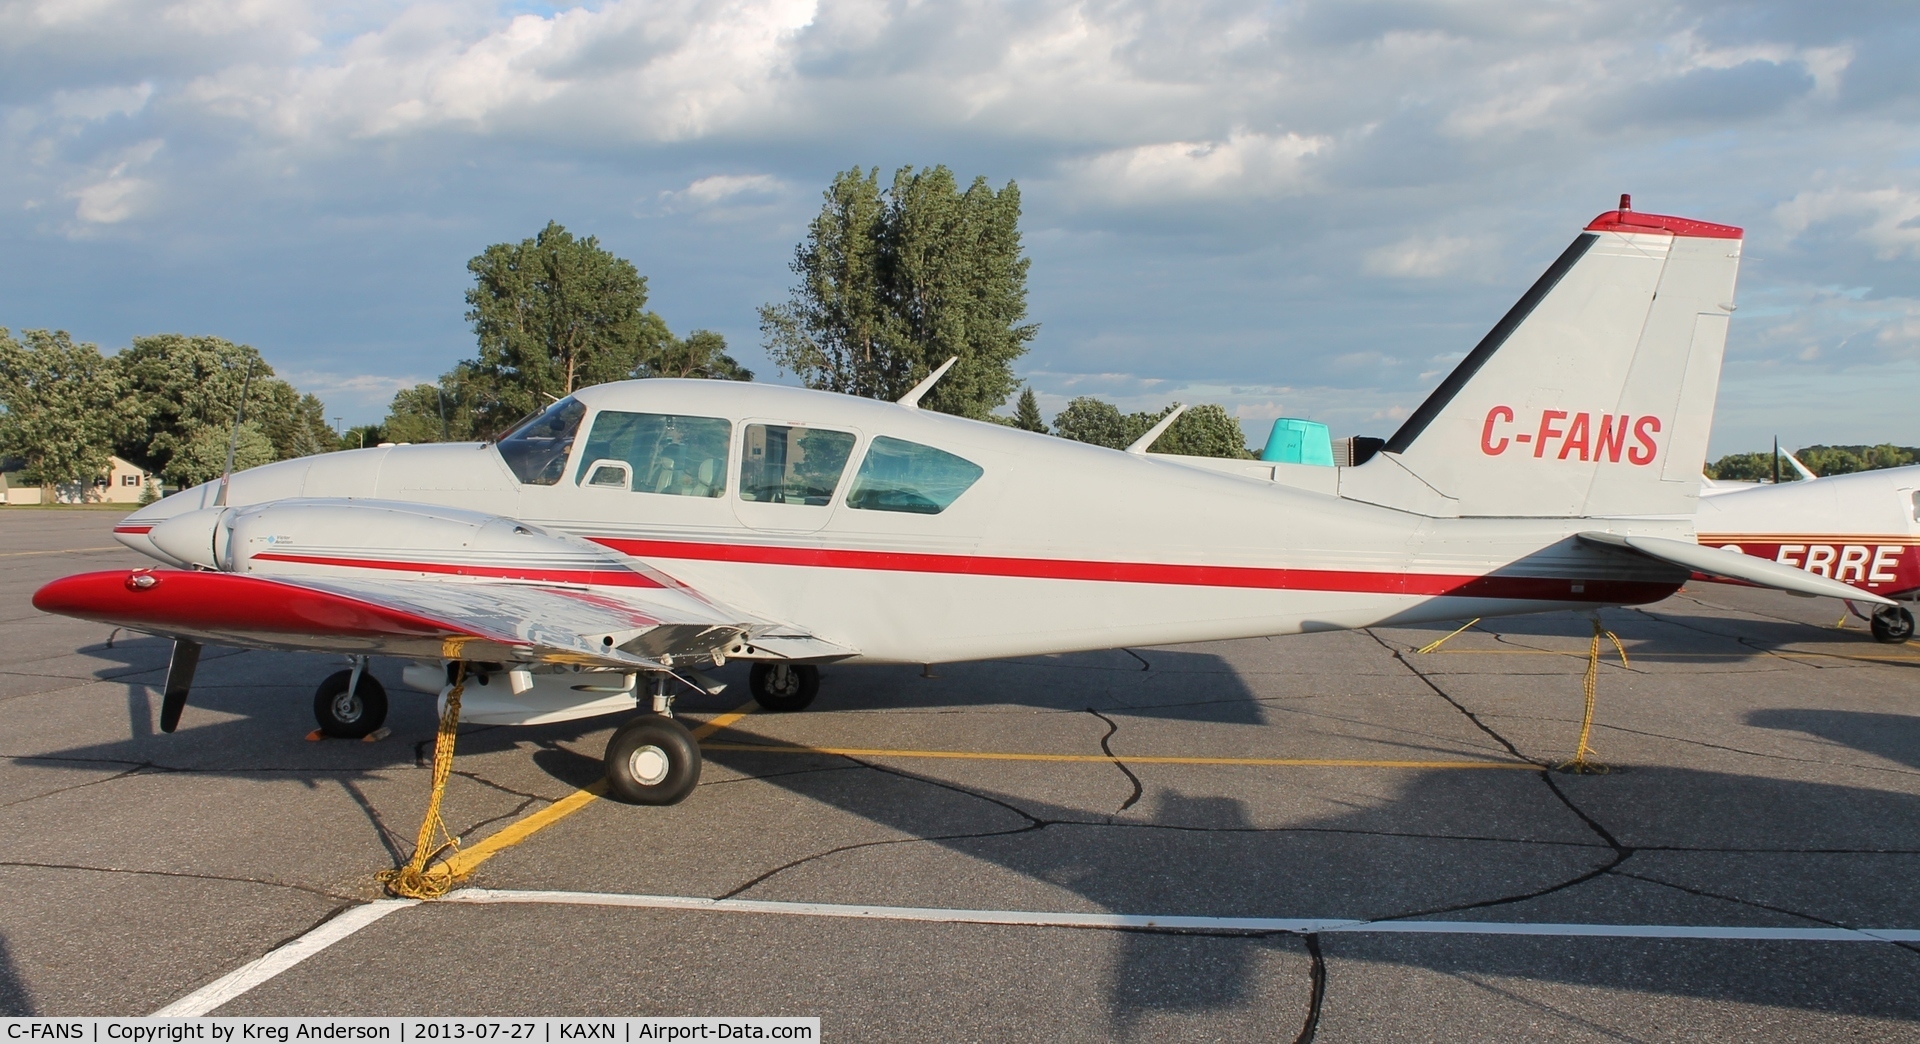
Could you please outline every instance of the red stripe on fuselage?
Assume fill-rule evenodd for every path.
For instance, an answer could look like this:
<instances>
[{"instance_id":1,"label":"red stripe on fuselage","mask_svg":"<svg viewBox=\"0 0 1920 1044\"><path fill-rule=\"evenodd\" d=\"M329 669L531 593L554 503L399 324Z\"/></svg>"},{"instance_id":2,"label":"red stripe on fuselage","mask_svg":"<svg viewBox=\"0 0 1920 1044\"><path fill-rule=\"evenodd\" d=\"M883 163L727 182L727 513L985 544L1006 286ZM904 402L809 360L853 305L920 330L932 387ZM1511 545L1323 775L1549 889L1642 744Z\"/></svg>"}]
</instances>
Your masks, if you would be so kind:
<instances>
[{"instance_id":1,"label":"red stripe on fuselage","mask_svg":"<svg viewBox=\"0 0 1920 1044\"><path fill-rule=\"evenodd\" d=\"M588 570L559 570L513 567L499 567L320 556L310 556L270 552L253 555L252 559L259 560L336 567L431 573L471 577L599 586L657 588L663 585L642 574L626 569Z\"/></svg>"},{"instance_id":2,"label":"red stripe on fuselage","mask_svg":"<svg viewBox=\"0 0 1920 1044\"><path fill-rule=\"evenodd\" d=\"M1171 564L957 555L594 537L595 542L641 559L667 558L826 568L1188 586L1367 593L1633 604L1657 601L1678 589L1678 583L1483 575L1466 575Z\"/></svg>"},{"instance_id":3,"label":"red stripe on fuselage","mask_svg":"<svg viewBox=\"0 0 1920 1044\"><path fill-rule=\"evenodd\" d=\"M142 535L149 533L154 526L150 524L135 524L133 525L118 525L113 528L113 534Z\"/></svg>"}]
</instances>

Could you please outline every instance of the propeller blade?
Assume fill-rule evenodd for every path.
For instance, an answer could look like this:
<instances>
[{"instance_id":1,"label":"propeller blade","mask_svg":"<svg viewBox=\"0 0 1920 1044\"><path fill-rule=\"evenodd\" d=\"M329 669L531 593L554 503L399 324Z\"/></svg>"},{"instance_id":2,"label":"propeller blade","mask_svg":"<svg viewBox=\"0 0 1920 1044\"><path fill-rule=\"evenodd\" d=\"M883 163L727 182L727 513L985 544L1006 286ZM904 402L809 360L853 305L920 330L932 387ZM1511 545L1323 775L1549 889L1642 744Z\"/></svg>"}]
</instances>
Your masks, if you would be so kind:
<instances>
[{"instance_id":1,"label":"propeller blade","mask_svg":"<svg viewBox=\"0 0 1920 1044\"><path fill-rule=\"evenodd\" d=\"M164 688L160 720L161 732L170 734L175 731L185 707L196 669L202 646L197 642L186 639L175 639Z\"/></svg>"}]
</instances>

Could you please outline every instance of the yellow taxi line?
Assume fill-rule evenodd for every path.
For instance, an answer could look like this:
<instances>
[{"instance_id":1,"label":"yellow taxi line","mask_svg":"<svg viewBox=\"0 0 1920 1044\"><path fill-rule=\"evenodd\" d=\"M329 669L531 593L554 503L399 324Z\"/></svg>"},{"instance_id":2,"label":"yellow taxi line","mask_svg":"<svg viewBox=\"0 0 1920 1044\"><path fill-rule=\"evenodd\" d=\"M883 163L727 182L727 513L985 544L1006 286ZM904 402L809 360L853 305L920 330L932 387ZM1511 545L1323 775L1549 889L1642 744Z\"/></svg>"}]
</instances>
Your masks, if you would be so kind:
<instances>
[{"instance_id":1,"label":"yellow taxi line","mask_svg":"<svg viewBox=\"0 0 1920 1044\"><path fill-rule=\"evenodd\" d=\"M588 806L606 792L606 781L602 779L580 789L533 814L517 820L472 846L461 848L443 864L457 877L464 877L491 857L506 849L522 843L530 837ZM697 741L731 725L746 716L756 704L749 702L729 712L722 714L691 730L692 737Z\"/></svg>"}]
</instances>

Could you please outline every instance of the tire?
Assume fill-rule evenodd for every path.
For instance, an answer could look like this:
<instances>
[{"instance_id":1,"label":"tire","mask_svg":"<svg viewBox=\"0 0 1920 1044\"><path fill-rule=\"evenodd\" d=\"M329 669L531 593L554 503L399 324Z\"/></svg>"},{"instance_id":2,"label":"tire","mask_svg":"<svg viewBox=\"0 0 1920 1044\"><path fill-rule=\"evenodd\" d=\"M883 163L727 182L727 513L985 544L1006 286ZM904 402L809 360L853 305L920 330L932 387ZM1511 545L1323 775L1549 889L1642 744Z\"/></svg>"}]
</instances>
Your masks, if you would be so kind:
<instances>
[{"instance_id":1,"label":"tire","mask_svg":"<svg viewBox=\"0 0 1920 1044\"><path fill-rule=\"evenodd\" d=\"M1911 612L1904 607L1882 606L1874 614L1871 620L1871 632L1877 641L1890 644L1899 644L1908 641L1914 633L1915 621Z\"/></svg>"},{"instance_id":2,"label":"tire","mask_svg":"<svg viewBox=\"0 0 1920 1044\"><path fill-rule=\"evenodd\" d=\"M700 750L688 731L676 721L657 715L647 714L632 719L617 729L610 740L605 754L605 770L611 796L629 803L643 805L672 805L686 798L699 781L702 762Z\"/></svg>"},{"instance_id":3,"label":"tire","mask_svg":"<svg viewBox=\"0 0 1920 1044\"><path fill-rule=\"evenodd\" d=\"M749 680L750 693L758 704L767 711L780 713L802 711L814 701L819 687L818 667L810 664L758 663L752 667Z\"/></svg>"},{"instance_id":4,"label":"tire","mask_svg":"<svg viewBox=\"0 0 1920 1044\"><path fill-rule=\"evenodd\" d=\"M335 738L360 739L372 733L383 725L388 713L388 698L383 686L369 671L362 671L357 692L349 696L347 689L352 676L352 670L341 670L327 677L316 690L314 701L314 714L322 734Z\"/></svg>"}]
</instances>

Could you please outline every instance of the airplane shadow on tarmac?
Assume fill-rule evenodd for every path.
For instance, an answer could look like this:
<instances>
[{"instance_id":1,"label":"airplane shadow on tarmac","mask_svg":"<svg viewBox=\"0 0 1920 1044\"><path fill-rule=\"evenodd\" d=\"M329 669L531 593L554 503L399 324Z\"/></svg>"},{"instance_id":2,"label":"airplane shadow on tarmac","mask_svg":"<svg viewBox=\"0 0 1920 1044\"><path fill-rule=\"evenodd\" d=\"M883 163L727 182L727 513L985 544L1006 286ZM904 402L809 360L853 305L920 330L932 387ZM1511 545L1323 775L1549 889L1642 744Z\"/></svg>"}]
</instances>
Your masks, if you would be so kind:
<instances>
[{"instance_id":1,"label":"airplane shadow on tarmac","mask_svg":"<svg viewBox=\"0 0 1920 1044\"><path fill-rule=\"evenodd\" d=\"M1796 709L1779 708L1748 712L1745 722L1756 727L1800 732L1827 740L1832 743L1920 769L1920 718L1913 715L1822 709Z\"/></svg>"},{"instance_id":2,"label":"airplane shadow on tarmac","mask_svg":"<svg viewBox=\"0 0 1920 1044\"><path fill-rule=\"evenodd\" d=\"M1411 772L1390 798L1351 800L1337 814L1282 816L1283 828L1260 824L1243 797L1189 791L1251 778L1184 773L1176 784L1143 769L1145 817L1072 807L922 771L841 757L710 751L711 762L993 868L1071 891L1098 908L1128 913L1365 918L1476 916L1493 919L1821 925L1844 919L1817 908L1845 885L1810 875L1804 912L1827 920L1789 918L1739 901L1742 883L1769 873L1728 848L1877 849L1894 877L1920 829L1920 797L1856 787L1657 766L1594 779L1511 772ZM1325 935L1320 942L1336 958L1420 967L1451 977L1507 976L1583 986L1920 1021L1920 961L1906 949L1875 944L1746 943ZM830 667L831 684L814 715L891 708L1038 707L1062 711L1100 710L1121 728L1144 719L1265 724L1264 708L1225 659L1198 651L1148 650L941 667L946 683L922 684L911 667ZM339 780L414 762L413 739L432 735L432 698L390 684L396 741L374 744L305 744L311 689L339 658L257 653L244 658L256 677L264 661L290 679L284 687L245 682L218 658L206 663L192 706L238 716L153 736L155 676L129 683L130 738L45 756L196 763L199 772ZM1275 950L1300 957L1301 938L1126 933L1107 987L1114 1034L1134 1036L1150 1013L1230 1010L1252 1003ZM1780 710L1750 714L1750 724L1808 732L1910 765L1920 764L1920 724L1902 716ZM578 787L599 778L598 760L564 746L614 721L605 717L531 728L478 728L461 736L463 754L537 747L532 760L555 779ZM740 891L747 898L802 898L811 872L832 870L829 881L856 882L876 846L857 845L812 854ZM1863 927L1915 927L1920 908L1893 888ZM1642 852L1610 846L1562 801L1556 788L1619 838L1659 837ZM115 647L131 664L164 662L164 643L136 640ZM1703 874L1652 861L1691 847L1714 864ZM23 987L0 960L0 1006L25 1007ZM686 710L730 709L738 696L684 700ZM1559 614L1541 633L1566 634L1585 618ZM1800 844L1768 845L1741 833L1753 830ZM878 893L856 901L886 903L911 897ZM732 737L753 741L750 718ZM1309 987L1303 974L1298 991L1303 1015ZM635 818L672 813L633 808ZM397 683L390 661L378 673Z\"/></svg>"},{"instance_id":3,"label":"airplane shadow on tarmac","mask_svg":"<svg viewBox=\"0 0 1920 1044\"><path fill-rule=\"evenodd\" d=\"M20 976L13 962L5 936L0 933L0 1016L30 1016L37 1013L29 989Z\"/></svg>"}]
</instances>

